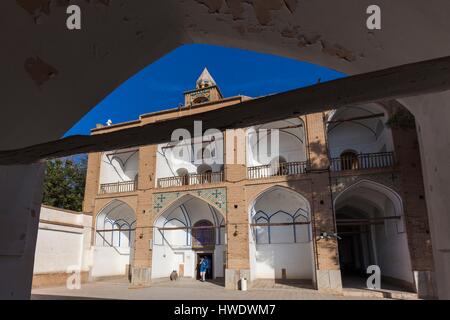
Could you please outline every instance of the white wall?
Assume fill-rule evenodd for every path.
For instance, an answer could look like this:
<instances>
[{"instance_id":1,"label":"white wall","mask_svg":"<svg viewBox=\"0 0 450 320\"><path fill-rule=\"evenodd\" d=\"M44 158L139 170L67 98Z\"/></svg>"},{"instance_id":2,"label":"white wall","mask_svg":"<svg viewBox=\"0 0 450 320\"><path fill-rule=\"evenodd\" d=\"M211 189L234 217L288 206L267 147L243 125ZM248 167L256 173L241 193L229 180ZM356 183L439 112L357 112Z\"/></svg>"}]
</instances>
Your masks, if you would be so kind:
<instances>
[{"instance_id":1,"label":"white wall","mask_svg":"<svg viewBox=\"0 0 450 320\"><path fill-rule=\"evenodd\" d=\"M286 269L286 273L287 279L313 279L313 257L310 243L303 244L299 243L287 243L283 244L256 245L255 268L255 278L270 279L282 279L282 269Z\"/></svg>"},{"instance_id":2,"label":"white wall","mask_svg":"<svg viewBox=\"0 0 450 320\"><path fill-rule=\"evenodd\" d=\"M283 158L287 162L299 162L307 160L305 138L305 132L302 120L297 118L274 122L259 126L254 127L247 129L247 137L246 141L247 155L247 166L259 166L269 164L271 160L277 158L278 156ZM261 149L263 143L269 145L271 150L276 150L271 146L275 143L278 143L278 154L269 153L269 146L265 149ZM277 140L275 135L272 136L262 130L275 129L280 129L278 138ZM293 126L300 126L297 128L287 128ZM268 150L265 152L261 151L263 150Z\"/></svg>"},{"instance_id":3,"label":"white wall","mask_svg":"<svg viewBox=\"0 0 450 320\"><path fill-rule=\"evenodd\" d=\"M35 274L44 273L50 273L67 272L70 265L71 266L80 266L82 262L83 239L83 235L84 234L68 230L43 229L40 228L38 234L38 239L36 249L34 272Z\"/></svg>"},{"instance_id":4,"label":"white wall","mask_svg":"<svg viewBox=\"0 0 450 320\"><path fill-rule=\"evenodd\" d=\"M173 270L179 271L179 265L184 263L184 277L196 278L196 267L197 263L196 258L197 252L187 246L183 248L182 247L172 248L167 245L153 245L152 266L152 278L168 278ZM223 258L226 247L225 245L216 245L213 254L213 272L214 278L220 277L224 277L223 262L224 264Z\"/></svg>"},{"instance_id":5,"label":"white wall","mask_svg":"<svg viewBox=\"0 0 450 320\"><path fill-rule=\"evenodd\" d=\"M195 161L198 157L200 160L201 151L197 150L198 155L194 155L194 149L191 143L192 140L187 139L179 144L179 147L167 147L175 143L167 143L158 145L157 151L156 172L156 179L168 177L179 176L177 172L180 169L186 169L189 174L195 174L200 173L198 168L202 166L202 162L198 163ZM217 137L213 143L202 145L209 150L205 152L204 162L211 167L212 172L220 172L223 168L223 138L219 138ZM211 136L204 136L204 141L211 141Z\"/></svg>"},{"instance_id":6,"label":"white wall","mask_svg":"<svg viewBox=\"0 0 450 320\"><path fill-rule=\"evenodd\" d=\"M282 269L286 269L286 279L314 279L314 265L313 248L311 232L311 226L307 224L292 226L270 226L270 238L269 234L269 227L256 227L251 230L250 250L251 279L282 279ZM252 223L279 223L308 222L310 218L310 211L309 204L306 199L294 191L280 187L272 187L261 194L250 209L250 216Z\"/></svg>"},{"instance_id":7,"label":"white wall","mask_svg":"<svg viewBox=\"0 0 450 320\"><path fill-rule=\"evenodd\" d=\"M381 275L403 280L413 284L413 279L412 270L406 232L400 233L403 228L398 225L403 223L403 221L390 220L385 220L385 224L380 226L376 226L372 235L376 243L376 250L377 260L381 270ZM396 214L391 203L387 201L385 209L385 216L392 216Z\"/></svg>"},{"instance_id":8,"label":"white wall","mask_svg":"<svg viewBox=\"0 0 450 320\"><path fill-rule=\"evenodd\" d=\"M357 117L366 116L373 114L384 113L384 117L375 118L338 123L330 123L327 125L328 137L328 142L331 158L339 158L344 151L352 150L358 153L370 153L387 152L393 150L393 143L391 131L385 124L388 118L384 109L377 105L372 104L355 107L345 107L331 113L330 118L331 121L349 119Z\"/></svg>"},{"instance_id":9,"label":"white wall","mask_svg":"<svg viewBox=\"0 0 450 320\"><path fill-rule=\"evenodd\" d=\"M92 217L84 214L50 207L46 206L42 206L36 247L34 269L34 274L53 273L67 272L71 268L79 268L80 271L88 271L92 264L90 247L92 224Z\"/></svg>"},{"instance_id":10,"label":"white wall","mask_svg":"<svg viewBox=\"0 0 450 320\"><path fill-rule=\"evenodd\" d=\"M100 184L128 181L133 181L138 173L139 159L139 152L135 150L127 152L120 150L116 152L107 152L103 153L101 158L100 177Z\"/></svg>"},{"instance_id":11,"label":"white wall","mask_svg":"<svg viewBox=\"0 0 450 320\"><path fill-rule=\"evenodd\" d=\"M96 277L117 276L126 275L126 267L130 262L130 248L105 247L99 246L95 246L93 249L93 264L91 272L91 277Z\"/></svg>"},{"instance_id":12,"label":"white wall","mask_svg":"<svg viewBox=\"0 0 450 320\"><path fill-rule=\"evenodd\" d=\"M381 270L381 275L406 281L410 283L414 283L408 243L404 222L404 212L400 197L394 192L380 184L366 181L361 181L337 197L336 202L336 208L337 212L341 207L347 206L356 208L362 215L354 218L378 218L399 216L401 219L385 219L383 225L372 226L370 233L370 243L375 256L373 260L365 259L365 268L369 264L377 264ZM369 248L365 246L364 255L369 255ZM363 245L368 242L362 241Z\"/></svg>"}]
</instances>

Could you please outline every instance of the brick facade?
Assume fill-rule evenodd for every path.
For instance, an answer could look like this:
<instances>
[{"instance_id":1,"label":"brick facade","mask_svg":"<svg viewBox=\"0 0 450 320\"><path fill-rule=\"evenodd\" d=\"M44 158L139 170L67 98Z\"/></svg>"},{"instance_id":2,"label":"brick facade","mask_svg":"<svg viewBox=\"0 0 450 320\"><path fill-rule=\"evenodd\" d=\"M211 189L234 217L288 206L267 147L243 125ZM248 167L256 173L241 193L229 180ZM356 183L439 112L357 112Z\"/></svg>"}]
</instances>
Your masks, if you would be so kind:
<instances>
[{"instance_id":1,"label":"brick facade","mask_svg":"<svg viewBox=\"0 0 450 320\"><path fill-rule=\"evenodd\" d=\"M312 221L314 260L316 270L315 285L318 289L334 291L338 291L342 288L338 250L338 242L336 238L320 238L321 233L336 233L336 218L333 212L333 200L338 192L337 184L348 185L362 177L369 180L374 179L392 188L388 183L383 182L383 177L399 177L395 189L402 197L404 204L409 248L413 270L432 271L433 266L430 240L417 141L415 130L393 130L393 135L398 163L395 168L371 169L350 172L332 173L328 170L330 162L328 154L326 130L323 113L305 115L301 117L305 125L307 140L307 150L310 166L307 173L290 176L280 176L257 180L247 180L247 167L243 164L224 164L224 181L218 184L157 188L155 179L156 175L156 146L144 146L139 149L138 189L130 193L98 195L99 186L100 154L94 153L89 155L84 211L97 215L106 204L113 199L119 199L129 204L135 211L137 220L133 267L138 275L145 274L143 278L133 282L137 285L145 284L152 266L152 243L155 221L160 214L154 207L154 194L159 192L177 192L196 191L209 188L226 188L226 231L227 237L226 260L226 274L232 281L228 287L235 287L236 280L241 276L250 273L249 230L249 207L260 193L275 185L293 189L307 199L310 205ZM182 111L176 110L147 115L141 118L142 123L153 122L158 120L200 112L223 107L243 100L239 98L213 104L208 103L201 107ZM114 126L96 129L93 133L98 134L118 128ZM226 152L233 152L232 158L236 159L236 150L238 145ZM231 156L225 153L224 158Z\"/></svg>"}]
</instances>

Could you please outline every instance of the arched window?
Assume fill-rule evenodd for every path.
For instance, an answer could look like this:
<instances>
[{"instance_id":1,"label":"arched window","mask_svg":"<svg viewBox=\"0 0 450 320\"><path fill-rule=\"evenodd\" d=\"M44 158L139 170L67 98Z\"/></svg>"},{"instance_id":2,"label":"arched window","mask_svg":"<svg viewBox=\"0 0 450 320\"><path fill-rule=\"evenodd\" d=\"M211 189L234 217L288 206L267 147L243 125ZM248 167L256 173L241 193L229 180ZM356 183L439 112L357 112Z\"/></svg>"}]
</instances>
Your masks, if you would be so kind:
<instances>
[{"instance_id":1,"label":"arched window","mask_svg":"<svg viewBox=\"0 0 450 320\"><path fill-rule=\"evenodd\" d=\"M216 237L215 236L215 230L212 223L207 220L201 220L194 224L194 228L192 230L192 247L197 248L201 248L214 246Z\"/></svg>"},{"instance_id":2,"label":"arched window","mask_svg":"<svg viewBox=\"0 0 450 320\"><path fill-rule=\"evenodd\" d=\"M341 164L341 169L344 170L354 170L358 169L359 166L358 161L358 157L355 151L346 151L341 154L340 158Z\"/></svg>"},{"instance_id":3,"label":"arched window","mask_svg":"<svg viewBox=\"0 0 450 320\"><path fill-rule=\"evenodd\" d=\"M212 170L210 166L205 164L203 164L198 167L197 171L201 176L201 183L210 183L211 181L212 174Z\"/></svg>"},{"instance_id":4,"label":"arched window","mask_svg":"<svg viewBox=\"0 0 450 320\"><path fill-rule=\"evenodd\" d=\"M96 227L96 245L99 246L124 247L133 247L134 241L136 222L135 213L131 207L125 203L119 200L112 200L105 208L101 210L97 216Z\"/></svg>"},{"instance_id":5,"label":"arched window","mask_svg":"<svg viewBox=\"0 0 450 320\"><path fill-rule=\"evenodd\" d=\"M189 185L189 175L188 170L184 168L181 168L177 170L177 174L180 178L181 185Z\"/></svg>"},{"instance_id":6,"label":"arched window","mask_svg":"<svg viewBox=\"0 0 450 320\"><path fill-rule=\"evenodd\" d=\"M200 97L195 98L193 102L194 104L198 104L207 102L209 101L207 97L202 96L198 96Z\"/></svg>"},{"instance_id":7,"label":"arched window","mask_svg":"<svg viewBox=\"0 0 450 320\"><path fill-rule=\"evenodd\" d=\"M287 175L289 174L288 168L286 164L287 163L286 159L282 156L278 156L271 161L271 165L273 174L278 176Z\"/></svg>"}]
</instances>

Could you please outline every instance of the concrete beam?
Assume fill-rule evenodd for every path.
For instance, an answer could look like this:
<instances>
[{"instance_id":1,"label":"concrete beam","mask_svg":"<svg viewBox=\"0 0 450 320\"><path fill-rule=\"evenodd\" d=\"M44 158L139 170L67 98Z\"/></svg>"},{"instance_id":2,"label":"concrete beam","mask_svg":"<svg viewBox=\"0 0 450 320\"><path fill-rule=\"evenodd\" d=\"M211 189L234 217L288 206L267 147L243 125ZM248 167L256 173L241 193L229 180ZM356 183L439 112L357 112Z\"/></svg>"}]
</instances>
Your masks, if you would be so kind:
<instances>
[{"instance_id":1,"label":"concrete beam","mask_svg":"<svg viewBox=\"0 0 450 320\"><path fill-rule=\"evenodd\" d=\"M442 58L404 65L349 77L247 101L229 107L211 111L196 115L153 123L108 133L88 136L75 136L19 149L0 152L0 165L25 164L33 163L42 159L62 157L80 153L97 152L144 145L168 142L174 130L179 128L192 129L194 121L202 121L203 129L215 128L221 130L241 128L316 112L352 104L368 103L382 100L402 98L431 93L445 91L450 89L450 57Z\"/></svg>"}]
</instances>

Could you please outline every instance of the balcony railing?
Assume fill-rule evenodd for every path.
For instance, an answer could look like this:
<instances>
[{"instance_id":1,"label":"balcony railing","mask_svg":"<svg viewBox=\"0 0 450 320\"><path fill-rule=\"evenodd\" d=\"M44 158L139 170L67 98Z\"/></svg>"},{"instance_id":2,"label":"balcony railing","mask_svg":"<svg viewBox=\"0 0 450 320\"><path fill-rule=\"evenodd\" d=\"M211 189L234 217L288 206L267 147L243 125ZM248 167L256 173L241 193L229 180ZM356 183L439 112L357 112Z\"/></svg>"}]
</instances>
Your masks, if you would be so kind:
<instances>
[{"instance_id":1,"label":"balcony railing","mask_svg":"<svg viewBox=\"0 0 450 320\"><path fill-rule=\"evenodd\" d=\"M302 174L306 172L310 164L306 161L302 162L291 162L279 163L279 165L275 166L271 164L259 166L249 167L247 169L247 173L248 179L260 179L272 177L277 176L282 176Z\"/></svg>"},{"instance_id":2,"label":"balcony railing","mask_svg":"<svg viewBox=\"0 0 450 320\"><path fill-rule=\"evenodd\" d=\"M116 193L131 192L136 190L137 188L137 180L131 180L133 181L128 181L111 183L101 184L100 187L100 194Z\"/></svg>"},{"instance_id":3,"label":"balcony railing","mask_svg":"<svg viewBox=\"0 0 450 320\"><path fill-rule=\"evenodd\" d=\"M219 172L211 172L199 174L189 174L182 176L178 176L162 178L158 179L158 188L166 188L179 186L192 185L197 185L215 183L219 183L223 181L223 171Z\"/></svg>"},{"instance_id":4,"label":"balcony railing","mask_svg":"<svg viewBox=\"0 0 450 320\"><path fill-rule=\"evenodd\" d=\"M345 156L338 158L334 158L330 160L330 169L333 171L358 170L369 169L384 168L393 167L395 163L394 152L383 152L381 153L357 154L350 156Z\"/></svg>"}]
</instances>

